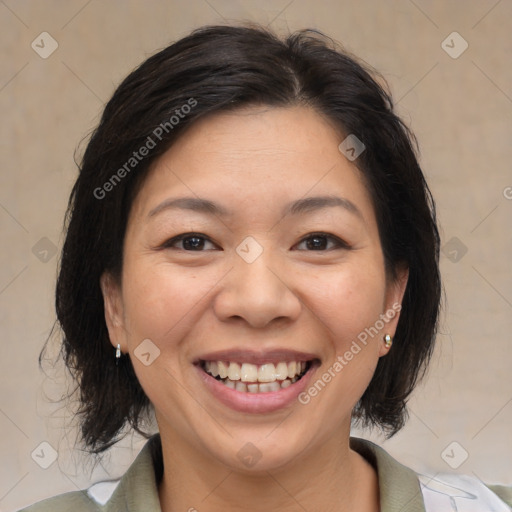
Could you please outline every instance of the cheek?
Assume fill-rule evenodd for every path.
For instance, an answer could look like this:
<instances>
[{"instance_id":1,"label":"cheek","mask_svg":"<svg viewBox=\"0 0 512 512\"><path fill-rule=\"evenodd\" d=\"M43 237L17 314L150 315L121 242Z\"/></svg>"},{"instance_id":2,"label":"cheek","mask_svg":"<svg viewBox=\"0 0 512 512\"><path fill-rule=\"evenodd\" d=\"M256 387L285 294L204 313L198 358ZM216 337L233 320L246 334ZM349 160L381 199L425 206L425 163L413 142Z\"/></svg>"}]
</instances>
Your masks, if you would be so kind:
<instances>
[{"instance_id":1,"label":"cheek","mask_svg":"<svg viewBox=\"0 0 512 512\"><path fill-rule=\"evenodd\" d=\"M367 328L374 325L383 311L385 300L385 274L377 266L358 264L330 273L318 274L315 279L311 279L309 285L309 304L317 317L325 326L331 334L337 349L341 350Z\"/></svg>"},{"instance_id":2,"label":"cheek","mask_svg":"<svg viewBox=\"0 0 512 512\"><path fill-rule=\"evenodd\" d=\"M125 320L129 335L129 342L131 351L142 339L149 338L159 347L167 349L177 348L178 343L194 325L196 317L200 313L209 291L213 289L217 280L214 276L203 276L195 269L186 268L174 269L168 263L142 264L135 263L126 265L126 275L130 277L123 284L123 289Z\"/></svg>"},{"instance_id":3,"label":"cheek","mask_svg":"<svg viewBox=\"0 0 512 512\"><path fill-rule=\"evenodd\" d=\"M334 428L346 419L370 383L379 359L380 336L368 337L361 343L361 334L365 335L368 328L375 324L383 310L385 294L385 279L378 266L358 265L327 275L322 275L310 280L309 306L322 327L325 339L329 339L329 347L325 359L319 372L301 397L301 403L315 407L315 415L322 417Z\"/></svg>"},{"instance_id":4,"label":"cheek","mask_svg":"<svg viewBox=\"0 0 512 512\"><path fill-rule=\"evenodd\" d=\"M127 261L124 267L123 296L128 348L137 378L148 397L157 409L174 408L181 410L183 406L183 400L187 401L187 396L182 396L176 383L183 381L183 370L188 368L191 350L190 335L199 319L203 314L211 291L220 279L202 274L198 269L182 268L178 270L167 263L151 261L149 257L145 262L142 258L138 261ZM139 355L150 352L149 365ZM156 347L149 345L142 345L143 340L149 339Z\"/></svg>"}]
</instances>

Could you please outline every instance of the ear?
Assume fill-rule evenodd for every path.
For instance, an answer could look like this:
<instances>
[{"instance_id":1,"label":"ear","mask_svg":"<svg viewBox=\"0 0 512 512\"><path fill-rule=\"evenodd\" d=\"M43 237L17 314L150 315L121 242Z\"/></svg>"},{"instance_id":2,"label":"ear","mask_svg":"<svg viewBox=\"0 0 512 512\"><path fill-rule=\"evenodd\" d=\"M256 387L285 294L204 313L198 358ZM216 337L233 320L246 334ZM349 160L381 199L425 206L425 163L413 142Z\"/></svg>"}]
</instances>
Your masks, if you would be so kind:
<instances>
[{"instance_id":1,"label":"ear","mask_svg":"<svg viewBox=\"0 0 512 512\"><path fill-rule=\"evenodd\" d=\"M384 329L384 334L388 334L393 338L394 338L402 306L402 302L405 292L408 280L409 272L408 267L402 266L397 269L395 277L388 280L386 292L385 310L384 314L388 320ZM379 352L379 356L386 355L390 349L385 347L384 342L382 341Z\"/></svg>"},{"instance_id":2,"label":"ear","mask_svg":"<svg viewBox=\"0 0 512 512\"><path fill-rule=\"evenodd\" d=\"M110 272L104 272L100 279L100 285L104 301L105 319L109 334L111 344L115 347L120 343L122 352L126 352L125 328L124 323L124 315L121 290L120 285Z\"/></svg>"}]
</instances>

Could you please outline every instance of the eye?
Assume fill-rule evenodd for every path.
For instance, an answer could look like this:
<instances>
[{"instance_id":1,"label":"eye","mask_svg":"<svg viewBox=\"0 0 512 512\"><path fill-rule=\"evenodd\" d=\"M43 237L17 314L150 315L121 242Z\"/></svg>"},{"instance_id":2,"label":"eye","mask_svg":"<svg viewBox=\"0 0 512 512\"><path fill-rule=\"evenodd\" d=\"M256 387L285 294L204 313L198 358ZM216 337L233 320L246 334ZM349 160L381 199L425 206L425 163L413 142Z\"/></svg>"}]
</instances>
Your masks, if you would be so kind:
<instances>
[{"instance_id":1,"label":"eye","mask_svg":"<svg viewBox=\"0 0 512 512\"><path fill-rule=\"evenodd\" d=\"M188 251L194 251L199 252L207 250L215 250L217 247L204 235L197 233L185 233L172 238L165 242L162 246L162 248L173 248Z\"/></svg>"},{"instance_id":2,"label":"eye","mask_svg":"<svg viewBox=\"0 0 512 512\"><path fill-rule=\"evenodd\" d=\"M302 239L296 247L300 250L317 251L323 251L343 248L348 249L349 245L337 237L336 236L324 233L313 233Z\"/></svg>"}]
</instances>

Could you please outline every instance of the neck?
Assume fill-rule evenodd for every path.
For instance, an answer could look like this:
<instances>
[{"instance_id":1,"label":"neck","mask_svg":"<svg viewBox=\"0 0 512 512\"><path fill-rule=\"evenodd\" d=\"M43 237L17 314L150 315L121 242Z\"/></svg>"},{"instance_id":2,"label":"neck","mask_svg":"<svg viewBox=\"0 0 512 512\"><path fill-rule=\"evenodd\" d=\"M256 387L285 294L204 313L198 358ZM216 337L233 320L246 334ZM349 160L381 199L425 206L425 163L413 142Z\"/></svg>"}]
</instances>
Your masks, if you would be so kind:
<instances>
[{"instance_id":1,"label":"neck","mask_svg":"<svg viewBox=\"0 0 512 512\"><path fill-rule=\"evenodd\" d=\"M377 512L379 508L378 481L376 471L361 455L350 449L348 436L317 446L282 468L251 473L237 471L205 456L192 446L181 444L168 433L161 434L164 463L164 472L159 491L162 512L192 511L207 512L216 512L225 510L250 512L274 510L285 512L312 510L344 512L356 510L363 512Z\"/></svg>"}]
</instances>

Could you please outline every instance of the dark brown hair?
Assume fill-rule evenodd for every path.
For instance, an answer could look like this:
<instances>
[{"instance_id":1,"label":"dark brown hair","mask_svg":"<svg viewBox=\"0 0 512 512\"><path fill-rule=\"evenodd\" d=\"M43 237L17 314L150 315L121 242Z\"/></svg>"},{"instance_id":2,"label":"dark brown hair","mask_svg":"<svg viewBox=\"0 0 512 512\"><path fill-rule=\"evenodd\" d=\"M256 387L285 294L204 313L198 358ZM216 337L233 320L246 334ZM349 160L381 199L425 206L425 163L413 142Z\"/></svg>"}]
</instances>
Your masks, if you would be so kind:
<instances>
[{"instance_id":1,"label":"dark brown hair","mask_svg":"<svg viewBox=\"0 0 512 512\"><path fill-rule=\"evenodd\" d=\"M336 125L345 134L354 134L367 148L355 162L365 177L375 208L384 257L390 279L401 265L409 268L409 277L393 347L387 356L380 358L373 379L355 408L353 418L364 426L378 425L391 437L403 426L406 418L406 402L418 379L422 377L432 353L437 326L441 289L438 265L439 242L434 203L416 157L414 137L393 111L392 99L373 77L377 75L316 30L302 30L281 39L264 28L252 26L211 26L200 28L146 60L121 83L106 106L99 125L93 133L83 156L79 175L71 193L66 220L67 232L62 254L56 291L56 312L63 334L62 354L67 365L79 386L79 413L83 440L91 451L99 453L118 440L126 425L140 431L150 404L136 377L129 357L123 357L117 367L105 322L100 277L107 270L119 279L123 260L122 250L127 219L133 199L149 168L190 125L210 114L256 104L280 107L308 105Z\"/></svg>"}]
</instances>

